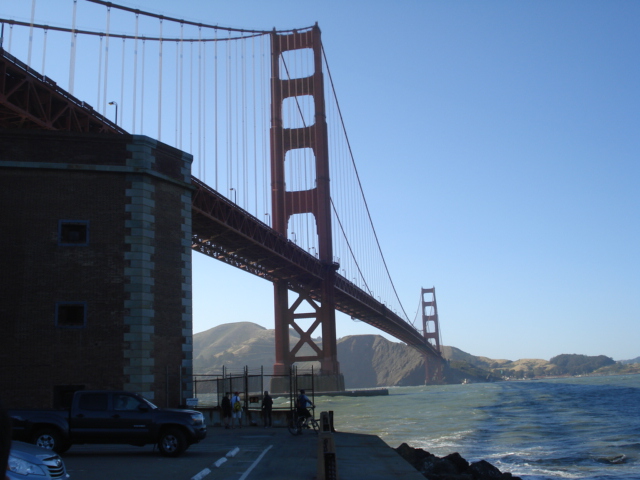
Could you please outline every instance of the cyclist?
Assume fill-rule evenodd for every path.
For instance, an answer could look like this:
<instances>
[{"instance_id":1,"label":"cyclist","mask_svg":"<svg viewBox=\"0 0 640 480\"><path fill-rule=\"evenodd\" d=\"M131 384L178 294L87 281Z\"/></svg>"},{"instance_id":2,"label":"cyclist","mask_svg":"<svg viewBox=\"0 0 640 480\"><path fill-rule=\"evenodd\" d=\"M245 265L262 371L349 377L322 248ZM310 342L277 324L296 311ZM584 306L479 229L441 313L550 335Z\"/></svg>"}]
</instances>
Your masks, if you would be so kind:
<instances>
[{"instance_id":1,"label":"cyclist","mask_svg":"<svg viewBox=\"0 0 640 480\"><path fill-rule=\"evenodd\" d=\"M297 399L297 413L299 418L306 419L312 417L311 413L309 412L308 407L315 407L315 406L306 395L304 389L301 389L299 395Z\"/></svg>"}]
</instances>

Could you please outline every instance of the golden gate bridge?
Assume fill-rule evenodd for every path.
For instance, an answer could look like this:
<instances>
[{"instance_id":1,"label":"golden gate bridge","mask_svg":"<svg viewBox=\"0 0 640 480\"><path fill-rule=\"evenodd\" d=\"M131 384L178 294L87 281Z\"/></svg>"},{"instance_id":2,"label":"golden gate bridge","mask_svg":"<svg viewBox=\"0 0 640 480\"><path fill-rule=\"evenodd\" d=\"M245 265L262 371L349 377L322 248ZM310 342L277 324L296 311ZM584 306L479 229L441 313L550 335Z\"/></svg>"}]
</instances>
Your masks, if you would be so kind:
<instances>
[{"instance_id":1,"label":"golden gate bridge","mask_svg":"<svg viewBox=\"0 0 640 480\"><path fill-rule=\"evenodd\" d=\"M276 340L276 373L284 373L294 362L320 360L322 373L330 375L340 373L336 351L335 310L379 328L420 351L427 359L427 382L437 381L443 373L435 289L421 289L421 329L410 321L400 301L381 250L362 187L317 25L287 31L265 31L222 27L165 16L99 0L69 1L69 25L57 27L38 20L38 6L33 0L27 20L2 18L2 70L0 78L0 125L4 128L28 128L147 135L193 155L192 249L270 281L274 284ZM104 26L93 29L77 27L78 14ZM297 345L289 345L289 327L301 334ZM321 346L311 336L322 330Z\"/></svg>"}]
</instances>

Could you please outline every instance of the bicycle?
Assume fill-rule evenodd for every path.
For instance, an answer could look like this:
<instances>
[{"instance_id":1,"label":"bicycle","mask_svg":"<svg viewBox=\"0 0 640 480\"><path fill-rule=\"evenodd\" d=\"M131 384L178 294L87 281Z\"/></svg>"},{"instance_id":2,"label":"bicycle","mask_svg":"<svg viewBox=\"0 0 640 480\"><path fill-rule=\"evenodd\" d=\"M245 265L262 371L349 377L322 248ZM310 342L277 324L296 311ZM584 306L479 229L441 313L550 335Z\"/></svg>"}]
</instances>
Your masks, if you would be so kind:
<instances>
[{"instance_id":1,"label":"bicycle","mask_svg":"<svg viewBox=\"0 0 640 480\"><path fill-rule=\"evenodd\" d=\"M301 435L305 429L313 429L316 434L319 432L319 425L318 420L313 417L313 413L310 417L299 416L296 410L291 411L291 417L288 426L289 432L293 435Z\"/></svg>"}]
</instances>

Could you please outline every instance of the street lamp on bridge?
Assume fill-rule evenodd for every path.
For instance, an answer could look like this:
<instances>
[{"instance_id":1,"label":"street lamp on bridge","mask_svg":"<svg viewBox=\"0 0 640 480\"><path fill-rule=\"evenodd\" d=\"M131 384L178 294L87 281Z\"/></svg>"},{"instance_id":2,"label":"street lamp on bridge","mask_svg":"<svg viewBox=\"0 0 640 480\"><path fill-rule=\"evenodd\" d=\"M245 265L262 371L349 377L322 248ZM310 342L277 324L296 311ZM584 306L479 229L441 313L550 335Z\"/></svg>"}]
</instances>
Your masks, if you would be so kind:
<instances>
[{"instance_id":1,"label":"street lamp on bridge","mask_svg":"<svg viewBox=\"0 0 640 480\"><path fill-rule=\"evenodd\" d=\"M115 123L117 126L118 122L118 106L117 102L113 101L112 101L107 104L109 105L114 105L115 107Z\"/></svg>"}]
</instances>

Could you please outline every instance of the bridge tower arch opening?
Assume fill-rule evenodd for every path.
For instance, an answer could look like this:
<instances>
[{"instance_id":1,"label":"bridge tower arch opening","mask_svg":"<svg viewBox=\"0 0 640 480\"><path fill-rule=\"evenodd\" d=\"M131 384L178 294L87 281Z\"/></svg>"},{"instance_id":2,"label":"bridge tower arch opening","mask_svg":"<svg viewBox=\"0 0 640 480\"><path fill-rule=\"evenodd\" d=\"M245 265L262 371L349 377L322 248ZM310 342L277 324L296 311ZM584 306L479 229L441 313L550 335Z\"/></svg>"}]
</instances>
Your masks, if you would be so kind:
<instances>
[{"instance_id":1,"label":"bridge tower arch opening","mask_svg":"<svg viewBox=\"0 0 640 480\"><path fill-rule=\"evenodd\" d=\"M334 290L336 270L340 267L334 262L332 240L328 146L322 67L322 51L320 30L317 25L309 30L281 35L274 31L271 40L271 116L270 147L273 229L287 237L291 217L300 214L312 214L315 219L317 240L314 253L323 264L322 278L314 284L301 287L294 279L274 281L274 307L276 347L274 375L286 375L294 363L304 361L320 361L320 388L324 390L343 390L344 384L337 358L335 315L336 304ZM313 162L289 162L289 165L313 165L313 181L296 190L287 189L286 159L305 154L295 151L312 152ZM312 51L312 69L306 61L306 76L292 75L290 62L299 54L306 58ZM300 120L292 120L291 106L309 103L311 98L312 106L300 107ZM291 327L299 333L301 340L295 345L290 345L289 332ZM300 352L303 345L311 346L313 353L304 355ZM321 345L313 341L311 336L320 332L322 337ZM301 328L298 321L304 319L312 324L305 329ZM290 302L289 291L297 293L297 298ZM312 112L312 123L310 119L308 112ZM284 112L285 102L289 107Z\"/></svg>"}]
</instances>

